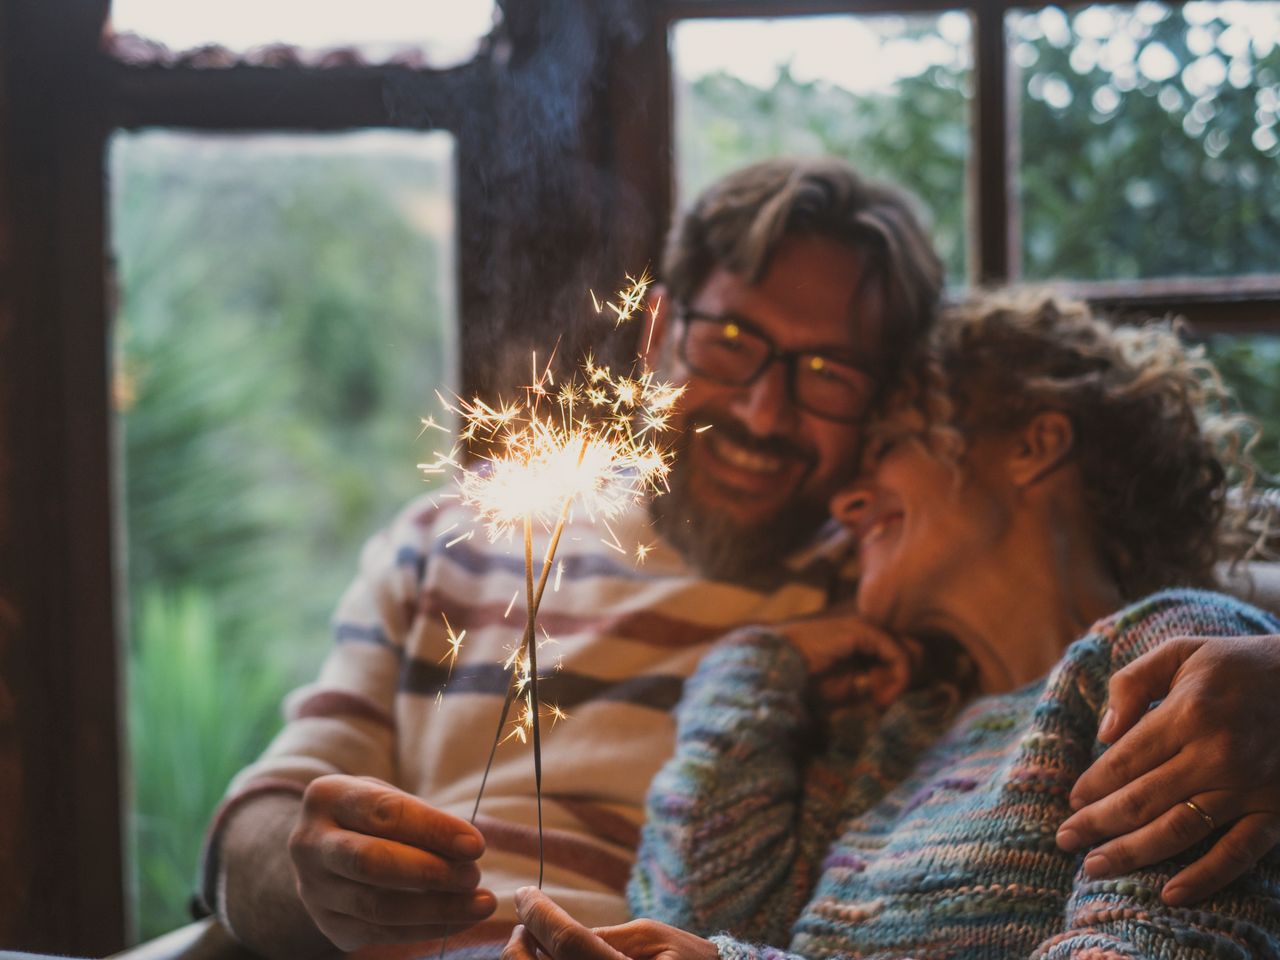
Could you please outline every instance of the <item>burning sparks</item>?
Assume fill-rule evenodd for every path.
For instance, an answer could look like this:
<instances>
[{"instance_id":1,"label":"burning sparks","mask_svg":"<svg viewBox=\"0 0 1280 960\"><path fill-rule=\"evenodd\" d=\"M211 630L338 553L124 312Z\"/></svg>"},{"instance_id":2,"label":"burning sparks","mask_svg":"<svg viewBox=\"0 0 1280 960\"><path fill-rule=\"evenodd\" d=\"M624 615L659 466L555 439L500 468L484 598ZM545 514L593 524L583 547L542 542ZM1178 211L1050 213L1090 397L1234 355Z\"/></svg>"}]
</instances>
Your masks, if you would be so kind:
<instances>
[{"instance_id":1,"label":"burning sparks","mask_svg":"<svg viewBox=\"0 0 1280 960\"><path fill-rule=\"evenodd\" d=\"M555 564L555 552L572 509L609 531L605 544L627 556L609 522L636 502L665 488L673 453L661 440L684 388L661 381L637 359L634 369L618 375L588 354L576 375L557 385L550 360L540 368L536 353L531 359L532 383L523 389L523 401L439 400L462 424L454 447L418 467L428 475L454 471L459 477L458 499L474 511L491 543L522 528L525 552L526 620L524 634L504 663L512 675L476 804L477 812L497 744L513 738L533 743L541 847L541 756L539 718L544 712L554 723L566 716L558 707L540 703L536 614L554 564L558 591L565 564ZM613 315L615 328L645 309L651 277L646 272L605 304L591 294L596 313ZM531 531L535 523L551 535L539 569L534 562ZM484 449L477 467L463 467L463 448L472 443ZM451 671L461 639L449 628ZM432 417L422 419L422 432L441 428ZM518 699L518 712L504 736L508 715ZM643 562L650 547L636 547L637 562ZM447 548L470 536L470 531L447 542Z\"/></svg>"}]
</instances>

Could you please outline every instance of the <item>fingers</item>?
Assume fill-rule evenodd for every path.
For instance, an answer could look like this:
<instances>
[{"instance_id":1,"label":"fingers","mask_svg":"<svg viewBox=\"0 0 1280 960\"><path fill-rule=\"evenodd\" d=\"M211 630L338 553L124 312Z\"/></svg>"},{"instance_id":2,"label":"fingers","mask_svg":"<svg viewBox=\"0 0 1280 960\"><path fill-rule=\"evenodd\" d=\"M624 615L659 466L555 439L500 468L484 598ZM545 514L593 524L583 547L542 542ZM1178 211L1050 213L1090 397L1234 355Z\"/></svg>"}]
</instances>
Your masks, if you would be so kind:
<instances>
[{"instance_id":1,"label":"fingers","mask_svg":"<svg viewBox=\"0 0 1280 960\"><path fill-rule=\"evenodd\" d=\"M347 830L395 841L452 858L471 860L478 858L484 849L483 837L477 829L466 821L430 806L416 797L376 780L343 776L320 777L310 784L304 796L304 816L327 818Z\"/></svg>"},{"instance_id":2,"label":"fingers","mask_svg":"<svg viewBox=\"0 0 1280 960\"><path fill-rule=\"evenodd\" d=\"M1177 754L1183 743L1193 738L1185 737L1176 716L1175 704L1167 701L1148 712L1093 763L1080 777L1072 788L1070 802L1073 809L1079 810L1104 798L1110 799L1118 790L1131 788L1137 780L1165 763ZM1185 797L1188 792L1184 788L1150 811L1152 816ZM1121 829L1132 829L1146 820L1138 820ZM1129 797L1120 802L1133 805L1135 798ZM1107 836L1122 831L1113 829Z\"/></svg>"},{"instance_id":3,"label":"fingers","mask_svg":"<svg viewBox=\"0 0 1280 960\"><path fill-rule=\"evenodd\" d=\"M516 892L515 901L518 916L539 948L553 960L628 960L624 955L614 949L591 930L572 918L552 900L536 888L523 886Z\"/></svg>"},{"instance_id":4,"label":"fingers","mask_svg":"<svg viewBox=\"0 0 1280 960\"><path fill-rule=\"evenodd\" d=\"M510 937L501 954L501 960L537 960L537 944L525 926L518 924L514 927Z\"/></svg>"},{"instance_id":5,"label":"fingers","mask_svg":"<svg viewBox=\"0 0 1280 960\"><path fill-rule=\"evenodd\" d=\"M1197 794L1192 800L1208 816L1208 820L1184 801L1176 803L1142 827L1099 846L1090 852L1084 862L1085 873L1092 879L1101 879L1126 873L1164 860L1184 851L1209 836L1216 824L1230 821L1238 811L1231 809L1230 793L1220 792Z\"/></svg>"},{"instance_id":6,"label":"fingers","mask_svg":"<svg viewBox=\"0 0 1280 960\"><path fill-rule=\"evenodd\" d=\"M1162 889L1162 898L1169 906L1186 906L1197 902L1217 892L1250 869L1280 841L1280 815L1272 813L1253 813L1242 817L1212 846L1209 852L1173 877Z\"/></svg>"},{"instance_id":7,"label":"fingers","mask_svg":"<svg viewBox=\"0 0 1280 960\"><path fill-rule=\"evenodd\" d=\"M1114 791L1078 810L1062 823L1057 834L1058 847L1068 851L1082 849L1102 841L1131 833L1151 823L1188 797L1191 793L1214 785L1205 783L1191 751L1180 753L1146 773L1135 773L1160 753L1153 748L1152 753L1140 753L1137 760L1120 759L1112 768L1127 778L1132 773L1132 779ZM1104 762L1113 751L1120 749L1123 740L1101 757L1094 767Z\"/></svg>"},{"instance_id":8,"label":"fingers","mask_svg":"<svg viewBox=\"0 0 1280 960\"><path fill-rule=\"evenodd\" d=\"M1167 695L1182 664L1205 642L1205 638L1175 638L1146 653L1115 673L1110 680L1108 708L1099 726L1098 739L1105 743L1113 743L1144 716L1152 702L1163 698Z\"/></svg>"},{"instance_id":9,"label":"fingers","mask_svg":"<svg viewBox=\"0 0 1280 960\"><path fill-rule=\"evenodd\" d=\"M385 889L340 879L332 879L310 890L305 900L313 912L319 910L346 917L372 927L434 927L438 936L446 925L455 930L482 920L492 914L496 908L496 897L486 890L463 894L442 894L425 897L418 893ZM307 882L300 879L300 885Z\"/></svg>"},{"instance_id":10,"label":"fingers","mask_svg":"<svg viewBox=\"0 0 1280 960\"><path fill-rule=\"evenodd\" d=\"M318 834L314 840L297 851L296 860L306 867L313 868L366 885L420 892L465 893L472 891L480 882L480 869L474 861L451 861L417 848L345 830L334 828Z\"/></svg>"}]
</instances>

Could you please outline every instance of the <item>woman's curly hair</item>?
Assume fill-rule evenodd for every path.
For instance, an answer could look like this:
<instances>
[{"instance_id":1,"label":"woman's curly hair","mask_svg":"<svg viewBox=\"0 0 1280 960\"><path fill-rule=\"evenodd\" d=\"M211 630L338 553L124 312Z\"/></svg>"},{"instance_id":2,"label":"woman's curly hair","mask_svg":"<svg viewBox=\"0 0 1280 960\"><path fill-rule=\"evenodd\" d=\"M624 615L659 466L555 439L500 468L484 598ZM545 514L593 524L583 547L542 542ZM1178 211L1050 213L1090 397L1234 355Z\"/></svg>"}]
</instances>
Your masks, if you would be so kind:
<instances>
[{"instance_id":1,"label":"woman's curly hair","mask_svg":"<svg viewBox=\"0 0 1280 960\"><path fill-rule=\"evenodd\" d=\"M1201 347L1184 345L1174 322L1116 326L1095 315L1086 304L1045 293L1004 291L983 294L946 310L928 342L903 397L922 414L933 449L956 462L963 456L965 438L979 432L1019 428L1040 412L1053 409L1069 416L1075 431L1074 461L1079 467L1098 542L1124 594L1130 599L1169 585L1212 586L1215 564L1259 554L1271 533L1275 500L1254 490L1259 473L1249 452L1257 436L1254 423L1234 410L1233 399Z\"/></svg>"}]
</instances>

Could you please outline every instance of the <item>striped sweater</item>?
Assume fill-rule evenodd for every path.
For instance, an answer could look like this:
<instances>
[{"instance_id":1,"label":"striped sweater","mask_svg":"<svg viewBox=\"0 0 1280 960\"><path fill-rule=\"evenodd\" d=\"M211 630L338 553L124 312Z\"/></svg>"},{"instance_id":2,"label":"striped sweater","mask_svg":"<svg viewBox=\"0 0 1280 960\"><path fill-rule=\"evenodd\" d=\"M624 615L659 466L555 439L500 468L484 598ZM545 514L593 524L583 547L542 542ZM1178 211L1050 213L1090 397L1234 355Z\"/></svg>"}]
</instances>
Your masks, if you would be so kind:
<instances>
[{"instance_id":1,"label":"striped sweater","mask_svg":"<svg viewBox=\"0 0 1280 960\"><path fill-rule=\"evenodd\" d=\"M653 533L643 504L609 526L626 553L604 543L608 531L571 520L556 553L562 566L549 582L539 614L541 698L568 716L542 729L546 877L543 888L584 921L598 926L627 919L624 889L633 863L647 786L674 747L673 711L685 681L712 640L743 624L773 622L821 610L844 581L839 572L847 545L839 534L814 545L767 592L703 579ZM365 547L358 576L341 601L335 617L335 643L316 682L292 693L286 704L286 725L260 759L237 775L213 821L204 860L205 900L221 910L219 840L222 828L240 805L265 792L301 792L314 777L337 772L383 778L462 818L470 817L506 690L503 661L519 641L524 625L523 541L487 543L481 530L465 540L474 515L455 504L438 506L423 497ZM496 893L500 909L492 919L448 942L454 952L496 956L515 920L510 894L537 878L538 835L531 748L516 737L499 746L476 823L486 838L482 882ZM456 663L451 663L445 619L462 641ZM654 545L642 566L628 552L637 543ZM534 558L544 555L547 536L537 535Z\"/></svg>"},{"instance_id":2,"label":"striped sweater","mask_svg":"<svg viewBox=\"0 0 1280 960\"><path fill-rule=\"evenodd\" d=\"M1165 907L1158 890L1197 851L1118 879L1090 882L1081 871L1083 854L1063 854L1053 842L1075 780L1104 748L1095 739L1111 673L1166 639L1180 635L1242 635L1278 632L1280 622L1221 594L1169 590L1103 621L1070 648L1047 678L1009 694L985 697L962 707L953 689L941 684L911 692L880 717L863 704L832 718L824 747L808 756L803 748L813 721L804 696L805 672L799 655L777 635L753 630L710 653L689 684L679 715L677 753L652 783L638 864L628 891L633 911L713 937L724 960L842 957L986 958L1039 957L1280 957L1280 857L1274 852L1240 881L1194 909Z\"/></svg>"}]
</instances>

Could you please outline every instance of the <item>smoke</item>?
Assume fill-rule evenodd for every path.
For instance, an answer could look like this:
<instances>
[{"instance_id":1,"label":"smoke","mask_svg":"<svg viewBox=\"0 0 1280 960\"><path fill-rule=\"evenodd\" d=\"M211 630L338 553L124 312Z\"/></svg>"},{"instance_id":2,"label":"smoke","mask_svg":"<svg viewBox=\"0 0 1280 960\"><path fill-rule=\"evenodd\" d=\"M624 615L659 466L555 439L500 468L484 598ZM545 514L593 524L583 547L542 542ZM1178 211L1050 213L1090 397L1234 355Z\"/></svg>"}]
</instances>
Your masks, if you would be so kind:
<instances>
[{"instance_id":1,"label":"smoke","mask_svg":"<svg viewBox=\"0 0 1280 960\"><path fill-rule=\"evenodd\" d=\"M612 325L594 320L589 290L605 298L646 263L626 263L618 242L630 229L647 230L664 211L654 211L613 175L614 151L610 111L610 56L643 38L646 21L641 0L505 0L501 21L474 62L436 75L393 70L387 77L383 95L396 124L450 130L457 136L460 276L464 386L485 395L507 393L528 380L530 351L545 357L558 342L561 361L571 365L600 332L612 333ZM595 344L597 354L608 353L608 344Z\"/></svg>"}]
</instances>

